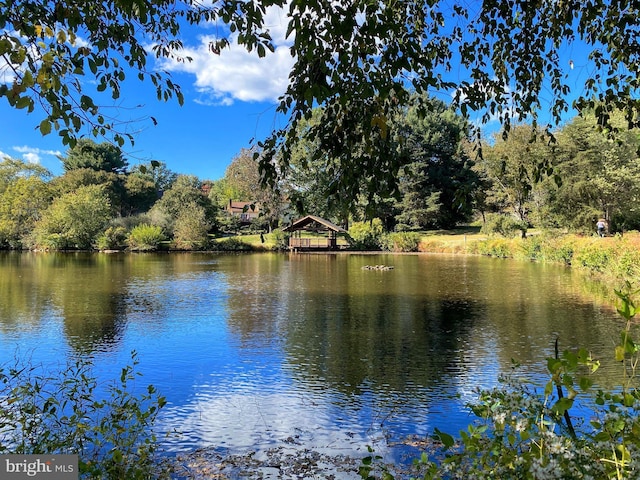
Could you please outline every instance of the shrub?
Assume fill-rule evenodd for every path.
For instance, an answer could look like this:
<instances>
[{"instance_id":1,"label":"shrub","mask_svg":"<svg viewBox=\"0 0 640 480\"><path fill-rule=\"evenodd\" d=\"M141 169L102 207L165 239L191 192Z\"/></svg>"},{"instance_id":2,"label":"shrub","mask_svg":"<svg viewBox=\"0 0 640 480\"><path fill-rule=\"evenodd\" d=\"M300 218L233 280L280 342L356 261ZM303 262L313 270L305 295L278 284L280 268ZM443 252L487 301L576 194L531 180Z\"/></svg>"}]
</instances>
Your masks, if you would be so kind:
<instances>
[{"instance_id":1,"label":"shrub","mask_svg":"<svg viewBox=\"0 0 640 480\"><path fill-rule=\"evenodd\" d=\"M563 263L567 265L572 265L575 248L575 237L567 237L569 236L553 239L549 239L547 244L543 250L545 258L549 261Z\"/></svg>"},{"instance_id":2,"label":"shrub","mask_svg":"<svg viewBox=\"0 0 640 480\"><path fill-rule=\"evenodd\" d=\"M539 260L542 258L543 254L544 239L540 236L530 236L522 240L520 244L520 251L518 255L523 257L529 260Z\"/></svg>"},{"instance_id":3,"label":"shrub","mask_svg":"<svg viewBox=\"0 0 640 480\"><path fill-rule=\"evenodd\" d=\"M640 250L636 247L624 244L622 244L625 248L621 248L617 255L616 254L614 259L615 265L615 270L618 276L625 278L640 278Z\"/></svg>"},{"instance_id":4,"label":"shrub","mask_svg":"<svg viewBox=\"0 0 640 480\"><path fill-rule=\"evenodd\" d=\"M472 243L466 252L505 258L509 257L547 262L559 262L577 269L582 269L598 274L599 278L615 286L620 285L620 281L640 281L640 235L631 234L605 239L572 235L553 235L549 234L532 236L524 239L515 239L492 238ZM434 247L428 251L434 251Z\"/></svg>"},{"instance_id":5,"label":"shrub","mask_svg":"<svg viewBox=\"0 0 640 480\"><path fill-rule=\"evenodd\" d=\"M137 395L132 392L132 382L140 375L135 369L138 363L135 352L132 352L132 364L123 368L119 379L113 381L104 389L92 375L90 359L77 359L58 372L48 372L41 368L22 364L18 361L13 365L0 367L0 396L3 400L0 421L0 454L40 454L77 453L79 457L79 473L81 478L117 480L139 478L169 478L168 471L160 467L158 443L154 425L159 412L166 402L153 386L148 386L145 393Z\"/></svg>"},{"instance_id":6,"label":"shrub","mask_svg":"<svg viewBox=\"0 0 640 480\"><path fill-rule=\"evenodd\" d=\"M127 236L126 230L122 227L110 227L98 238L96 247L100 250L110 250L121 249L126 242Z\"/></svg>"},{"instance_id":7,"label":"shrub","mask_svg":"<svg viewBox=\"0 0 640 480\"><path fill-rule=\"evenodd\" d=\"M62 249L71 248L88 249L92 247L99 234L104 231L111 217L111 207L104 188L98 185L91 185L78 188L55 199L36 224L34 232L34 245L39 248Z\"/></svg>"},{"instance_id":8,"label":"shrub","mask_svg":"<svg viewBox=\"0 0 640 480\"><path fill-rule=\"evenodd\" d=\"M232 237L227 239L217 241L212 243L211 250L224 251L249 251L253 250L253 246L235 237Z\"/></svg>"},{"instance_id":9,"label":"shrub","mask_svg":"<svg viewBox=\"0 0 640 480\"><path fill-rule=\"evenodd\" d=\"M218 216L217 220L221 231L223 232L236 233L240 231L242 224L239 217L230 214L224 211Z\"/></svg>"},{"instance_id":10,"label":"shrub","mask_svg":"<svg viewBox=\"0 0 640 480\"><path fill-rule=\"evenodd\" d=\"M56 233L50 233L38 232L32 246L37 249L50 250L65 250L74 248L74 244L70 241L68 237L62 234Z\"/></svg>"},{"instance_id":11,"label":"shrub","mask_svg":"<svg viewBox=\"0 0 640 480\"><path fill-rule=\"evenodd\" d=\"M120 217L115 218L110 221L110 225L114 227L122 227L127 231L131 231L135 227L141 224L159 224L152 219L149 215L145 214L138 214L136 215Z\"/></svg>"},{"instance_id":12,"label":"shrub","mask_svg":"<svg viewBox=\"0 0 640 480\"><path fill-rule=\"evenodd\" d=\"M376 218L369 222L354 222L349 229L349 234L351 241L351 247L357 250L378 250L381 248L383 235L383 227L381 219Z\"/></svg>"},{"instance_id":13,"label":"shrub","mask_svg":"<svg viewBox=\"0 0 640 480\"><path fill-rule=\"evenodd\" d=\"M417 247L417 251L421 252L438 253L447 253L452 254L460 253L465 254L478 252L471 246L467 246L465 242L456 243L439 240L435 238L422 237Z\"/></svg>"},{"instance_id":14,"label":"shrub","mask_svg":"<svg viewBox=\"0 0 640 480\"><path fill-rule=\"evenodd\" d=\"M138 225L147 224L155 225L160 227L163 232L172 232L175 222L173 217L163 210L155 206L144 215L148 220L138 224Z\"/></svg>"},{"instance_id":15,"label":"shrub","mask_svg":"<svg viewBox=\"0 0 640 480\"><path fill-rule=\"evenodd\" d=\"M274 229L272 235L273 241L277 250L287 250L289 245L289 240L290 234L285 232L280 229Z\"/></svg>"},{"instance_id":16,"label":"shrub","mask_svg":"<svg viewBox=\"0 0 640 480\"><path fill-rule=\"evenodd\" d=\"M438 253L442 253L449 250L449 245L445 242L433 239L427 238L423 238L418 245L418 251L423 252Z\"/></svg>"},{"instance_id":17,"label":"shrub","mask_svg":"<svg viewBox=\"0 0 640 480\"><path fill-rule=\"evenodd\" d=\"M24 175L18 174L9 182L1 182L0 193L0 247L6 247L20 249L28 245L30 236L37 221L49 205L51 201L50 185L38 176ZM0 162L0 168L4 165L8 165L11 161ZM31 167L25 165L25 170Z\"/></svg>"},{"instance_id":18,"label":"shrub","mask_svg":"<svg viewBox=\"0 0 640 480\"><path fill-rule=\"evenodd\" d=\"M396 252L417 252L421 239L421 234L414 232L396 232L398 233L393 233L383 236L382 241L382 247L386 250Z\"/></svg>"},{"instance_id":19,"label":"shrub","mask_svg":"<svg viewBox=\"0 0 640 480\"><path fill-rule=\"evenodd\" d=\"M486 216L486 220L481 229L481 233L489 235L493 235L497 234L509 238L513 238L518 232L525 234L527 230L528 226L525 222L517 220L511 216L500 214L490 214Z\"/></svg>"},{"instance_id":20,"label":"shrub","mask_svg":"<svg viewBox=\"0 0 640 480\"><path fill-rule=\"evenodd\" d=\"M181 210L179 215L174 224L174 241L176 249L189 250L201 249L207 246L208 240L208 234L211 224L206 218L206 213L204 209L196 204L191 204Z\"/></svg>"},{"instance_id":21,"label":"shrub","mask_svg":"<svg viewBox=\"0 0 640 480\"><path fill-rule=\"evenodd\" d=\"M129 249L136 251L152 251L157 249L160 243L164 238L161 227L154 225L142 224L133 228L129 235L128 239Z\"/></svg>"},{"instance_id":22,"label":"shrub","mask_svg":"<svg viewBox=\"0 0 640 480\"><path fill-rule=\"evenodd\" d=\"M610 259L612 259L614 255L610 248L599 241L591 241L588 243L580 245L574 254L574 264L597 272L602 272L607 269Z\"/></svg>"},{"instance_id":23,"label":"shrub","mask_svg":"<svg viewBox=\"0 0 640 480\"><path fill-rule=\"evenodd\" d=\"M265 216L261 215L259 217L251 219L249 226L249 231L253 233L259 233L263 231L269 231L269 218Z\"/></svg>"},{"instance_id":24,"label":"shrub","mask_svg":"<svg viewBox=\"0 0 640 480\"><path fill-rule=\"evenodd\" d=\"M477 242L473 246L475 253L502 258L509 258L514 256L514 250L512 246L511 240L498 238L494 238Z\"/></svg>"}]
</instances>

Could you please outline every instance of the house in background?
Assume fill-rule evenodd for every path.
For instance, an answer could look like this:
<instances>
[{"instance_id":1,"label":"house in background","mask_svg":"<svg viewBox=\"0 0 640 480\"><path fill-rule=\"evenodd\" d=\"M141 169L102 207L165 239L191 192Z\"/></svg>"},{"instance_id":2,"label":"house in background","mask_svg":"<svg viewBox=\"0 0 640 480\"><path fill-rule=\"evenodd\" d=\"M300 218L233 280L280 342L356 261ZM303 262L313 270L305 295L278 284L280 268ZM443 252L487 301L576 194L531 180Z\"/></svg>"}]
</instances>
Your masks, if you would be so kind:
<instances>
[{"instance_id":1,"label":"house in background","mask_svg":"<svg viewBox=\"0 0 640 480\"><path fill-rule=\"evenodd\" d=\"M250 223L253 220L258 218L260 214L259 206L253 202L245 201L236 201L230 200L225 209L228 214L239 219L241 223L246 224Z\"/></svg>"}]
</instances>

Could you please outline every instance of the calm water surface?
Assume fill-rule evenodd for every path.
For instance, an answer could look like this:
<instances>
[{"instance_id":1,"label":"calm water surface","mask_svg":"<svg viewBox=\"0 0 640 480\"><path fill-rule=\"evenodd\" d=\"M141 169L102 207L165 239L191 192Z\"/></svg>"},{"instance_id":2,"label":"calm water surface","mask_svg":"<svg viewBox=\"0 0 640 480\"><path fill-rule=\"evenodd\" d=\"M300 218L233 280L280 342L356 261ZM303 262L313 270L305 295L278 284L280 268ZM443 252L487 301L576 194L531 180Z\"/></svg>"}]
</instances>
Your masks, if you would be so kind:
<instances>
[{"instance_id":1,"label":"calm water surface","mask_svg":"<svg viewBox=\"0 0 640 480\"><path fill-rule=\"evenodd\" d=\"M562 348L588 346L597 357L609 358L622 323L612 308L593 299L583 278L563 267L472 257L424 255L182 254L159 255L47 254L5 254L0 254L0 363L25 355L46 365L63 365L68 357L92 357L99 378L116 378L134 349L140 358L141 386L152 382L168 400L161 419L162 426L182 432L166 441L167 450L178 452L211 445L236 452L270 447L294 439L306 446L346 454L362 452L367 445L386 446L411 434L432 434L434 427L454 434L471 420L464 403L475 399L474 388L496 385L498 376L510 370L513 358L523 365L523 372L542 382L546 357L552 355L556 337ZM392 271L367 271L363 265L393 265ZM606 366L597 381L608 382L614 370Z\"/></svg>"}]
</instances>

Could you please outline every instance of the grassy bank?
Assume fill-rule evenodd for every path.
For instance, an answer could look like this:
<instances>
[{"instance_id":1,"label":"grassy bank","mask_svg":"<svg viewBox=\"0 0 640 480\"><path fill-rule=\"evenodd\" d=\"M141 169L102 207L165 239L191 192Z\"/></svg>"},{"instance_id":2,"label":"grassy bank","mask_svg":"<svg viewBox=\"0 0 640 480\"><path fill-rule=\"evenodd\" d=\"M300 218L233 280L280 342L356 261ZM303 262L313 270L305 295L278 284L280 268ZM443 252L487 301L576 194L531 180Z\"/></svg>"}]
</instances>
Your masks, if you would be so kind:
<instances>
[{"instance_id":1,"label":"grassy bank","mask_svg":"<svg viewBox=\"0 0 640 480\"><path fill-rule=\"evenodd\" d=\"M487 239L487 235L480 233L480 227L462 227L452 230L438 230L422 232L422 237L417 249L422 252L437 253L470 253L476 244Z\"/></svg>"},{"instance_id":2,"label":"grassy bank","mask_svg":"<svg viewBox=\"0 0 640 480\"><path fill-rule=\"evenodd\" d=\"M640 285L640 232L634 232L602 238L595 235L588 236L556 232L534 231L525 238L510 238L482 235L479 230L462 229L458 231L429 232L424 235L419 246L419 251L435 253L457 253L481 255L499 258L509 258L519 260L564 264L592 276L611 289L619 289L627 282Z\"/></svg>"},{"instance_id":3,"label":"grassy bank","mask_svg":"<svg viewBox=\"0 0 640 480\"><path fill-rule=\"evenodd\" d=\"M591 273L615 288L627 281L637 284L640 279L640 233L635 232L603 238L595 236L583 236L568 234L547 233L543 232L523 239L488 238L475 241L468 244L467 252L495 257L544 262L561 263Z\"/></svg>"}]
</instances>

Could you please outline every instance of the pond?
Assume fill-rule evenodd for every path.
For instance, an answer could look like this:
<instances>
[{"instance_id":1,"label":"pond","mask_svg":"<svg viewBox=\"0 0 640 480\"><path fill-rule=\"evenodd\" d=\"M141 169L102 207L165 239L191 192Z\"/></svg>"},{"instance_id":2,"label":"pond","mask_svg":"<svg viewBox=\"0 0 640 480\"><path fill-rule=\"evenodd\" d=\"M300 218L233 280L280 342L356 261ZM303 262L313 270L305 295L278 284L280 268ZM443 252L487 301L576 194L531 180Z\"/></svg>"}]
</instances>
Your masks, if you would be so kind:
<instances>
[{"instance_id":1,"label":"pond","mask_svg":"<svg viewBox=\"0 0 640 480\"><path fill-rule=\"evenodd\" d=\"M130 351L137 350L144 385L153 383L168 400L161 417L161 426L181 432L164 440L168 452L184 452L211 446L229 453L264 450L283 443L360 457L370 444L393 460L402 453L391 446L410 436L431 434L435 428L455 434L472 420L464 404L475 399L475 388L496 385L499 374L510 372L513 360L522 364L522 372L543 383L546 357L553 355L556 338L561 348L588 347L597 358L608 359L623 324L613 308L589 293L593 286L573 270L558 266L474 257L440 255L346 254L68 254L0 253L0 364L21 355L44 364L61 364L77 355L92 358L100 378L114 378L130 358ZM595 381L606 383L616 374L615 366L606 364ZM374 271L363 267L384 264L394 268Z\"/></svg>"}]
</instances>

